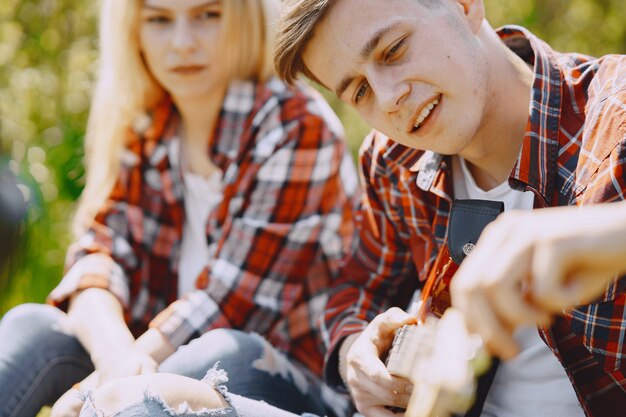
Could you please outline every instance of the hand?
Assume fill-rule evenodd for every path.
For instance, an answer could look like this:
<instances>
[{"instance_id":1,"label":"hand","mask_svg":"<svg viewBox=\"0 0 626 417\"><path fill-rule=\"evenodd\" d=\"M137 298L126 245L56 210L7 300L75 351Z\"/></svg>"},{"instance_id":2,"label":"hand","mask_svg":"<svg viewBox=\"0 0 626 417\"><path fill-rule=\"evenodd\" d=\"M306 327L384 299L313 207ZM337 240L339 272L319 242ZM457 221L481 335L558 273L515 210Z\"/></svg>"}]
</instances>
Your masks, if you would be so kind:
<instances>
[{"instance_id":1,"label":"hand","mask_svg":"<svg viewBox=\"0 0 626 417\"><path fill-rule=\"evenodd\" d=\"M582 208L566 207L527 211L514 211L505 213L485 229L471 255L463 262L451 283L452 304L464 314L469 329L482 337L491 352L505 360L517 355L518 348L513 336L514 329L524 324L548 323L551 315L560 313L565 308L589 302L597 298L616 277L616 273L626 270L626 207L622 202Z\"/></svg>"},{"instance_id":2,"label":"hand","mask_svg":"<svg viewBox=\"0 0 626 417\"><path fill-rule=\"evenodd\" d=\"M84 402L80 399L80 393L77 389L73 388L69 390L58 399L53 406L50 413L50 417L78 417Z\"/></svg>"},{"instance_id":3,"label":"hand","mask_svg":"<svg viewBox=\"0 0 626 417\"><path fill-rule=\"evenodd\" d=\"M387 370L380 358L388 353L392 343L395 331L403 325L415 323L415 318L396 308L392 308L386 312L376 317L354 341L343 360L346 365L346 374L344 378L356 407L360 413L367 417L392 417L397 415L385 407L387 406L406 408L413 385L405 379L392 376Z\"/></svg>"},{"instance_id":4,"label":"hand","mask_svg":"<svg viewBox=\"0 0 626 417\"><path fill-rule=\"evenodd\" d=\"M134 345L130 347L100 358L96 363L96 371L99 376L97 385L99 386L111 380L127 377L155 373L158 367L157 362L147 353L142 350L138 346Z\"/></svg>"}]
</instances>

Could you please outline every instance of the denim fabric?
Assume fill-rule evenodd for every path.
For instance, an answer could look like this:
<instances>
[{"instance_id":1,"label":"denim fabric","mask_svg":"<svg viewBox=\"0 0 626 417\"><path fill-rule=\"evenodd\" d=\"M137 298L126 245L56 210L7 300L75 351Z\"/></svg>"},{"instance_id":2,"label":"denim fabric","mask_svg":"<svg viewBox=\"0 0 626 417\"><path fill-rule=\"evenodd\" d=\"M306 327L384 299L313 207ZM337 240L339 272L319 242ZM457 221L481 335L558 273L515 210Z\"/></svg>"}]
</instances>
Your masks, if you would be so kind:
<instances>
[{"instance_id":1,"label":"denim fabric","mask_svg":"<svg viewBox=\"0 0 626 417\"><path fill-rule=\"evenodd\" d=\"M248 333L230 329L215 329L181 347L160 366L159 371L181 375L201 380L208 370L219 363L219 367L227 372L229 379L224 385L230 393L253 400L261 400L276 407L299 415L306 412L328 417L344 417L350 414L350 404L346 397L337 393L325 385L317 376L288 358L258 334Z\"/></svg>"},{"instance_id":2,"label":"denim fabric","mask_svg":"<svg viewBox=\"0 0 626 417\"><path fill-rule=\"evenodd\" d=\"M232 376L225 385L231 393L241 395L239 403L246 404L252 399L251 410L257 410L261 400L280 409L287 410L298 415L307 412L322 416L346 417L349 404L346 398L336 393L326 386L313 374L291 361L259 335L227 329L216 329L180 348L160 366L159 371L200 379L217 363ZM62 330L65 314L53 306L34 304L26 304L17 307L8 312L0 322L0 417L35 417L43 405L51 405L73 385L88 376L94 369L88 353L82 347L76 338Z\"/></svg>"},{"instance_id":3,"label":"denim fabric","mask_svg":"<svg viewBox=\"0 0 626 417\"><path fill-rule=\"evenodd\" d=\"M170 408L157 396L146 392L143 400L139 401L135 404L129 406L123 410L113 415L112 417L191 417L239 417L234 408L227 408L211 410L190 411L187 407L184 406L177 410ZM104 417L104 413L97 409L93 402L91 396L87 396L79 417Z\"/></svg>"},{"instance_id":4,"label":"denim fabric","mask_svg":"<svg viewBox=\"0 0 626 417\"><path fill-rule=\"evenodd\" d=\"M34 417L44 405L51 405L75 383L81 381L93 371L93 365L88 354L82 347L75 337L64 332L61 328L66 315L55 307L37 304L24 304L10 310L0 321L0 417Z\"/></svg>"},{"instance_id":5,"label":"denim fabric","mask_svg":"<svg viewBox=\"0 0 626 417\"><path fill-rule=\"evenodd\" d=\"M185 405L177 410L168 407L158 396L146 392L143 399L119 412L111 416L106 416L96 408L91 398L87 398L79 417L297 417L296 415L276 408L262 401L252 400L236 395L231 395L228 400L230 407L217 409L208 410L190 411ZM305 413L301 417L318 417L316 415Z\"/></svg>"},{"instance_id":6,"label":"denim fabric","mask_svg":"<svg viewBox=\"0 0 626 417\"><path fill-rule=\"evenodd\" d=\"M128 406L121 411L117 412L111 416L106 416L94 403L91 392L85 395L85 402L79 417L297 417L296 415L270 405L263 401L255 400L229 393L224 384L228 379L225 372L212 367L202 381L209 384L219 391L230 407L214 409L190 410L186 403L175 409L170 407L157 395L146 391L142 400ZM301 417L319 417L309 413L304 413Z\"/></svg>"}]
</instances>

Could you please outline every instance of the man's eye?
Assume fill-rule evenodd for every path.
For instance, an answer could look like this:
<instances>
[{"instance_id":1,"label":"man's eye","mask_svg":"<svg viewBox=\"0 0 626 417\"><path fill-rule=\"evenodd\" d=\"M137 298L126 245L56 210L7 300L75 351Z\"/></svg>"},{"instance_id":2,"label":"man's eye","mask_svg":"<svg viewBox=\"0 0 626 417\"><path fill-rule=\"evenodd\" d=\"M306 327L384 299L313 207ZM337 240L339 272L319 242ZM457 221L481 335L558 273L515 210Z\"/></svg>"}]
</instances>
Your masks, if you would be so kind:
<instances>
[{"instance_id":1,"label":"man's eye","mask_svg":"<svg viewBox=\"0 0 626 417\"><path fill-rule=\"evenodd\" d=\"M385 61L392 59L394 55L398 52L406 40L402 39L393 46L385 55Z\"/></svg>"},{"instance_id":2,"label":"man's eye","mask_svg":"<svg viewBox=\"0 0 626 417\"><path fill-rule=\"evenodd\" d=\"M362 82L359 86L356 92L354 100L355 104L359 102L365 95L369 89L369 84L368 86L367 82Z\"/></svg>"}]
</instances>

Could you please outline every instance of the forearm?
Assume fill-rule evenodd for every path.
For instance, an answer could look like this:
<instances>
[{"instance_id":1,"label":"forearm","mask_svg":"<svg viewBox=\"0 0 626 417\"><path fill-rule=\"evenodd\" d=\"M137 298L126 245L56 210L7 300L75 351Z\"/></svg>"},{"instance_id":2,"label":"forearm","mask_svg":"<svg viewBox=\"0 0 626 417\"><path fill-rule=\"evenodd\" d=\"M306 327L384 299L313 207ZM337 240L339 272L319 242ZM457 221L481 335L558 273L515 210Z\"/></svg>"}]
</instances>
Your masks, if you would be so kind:
<instances>
[{"instance_id":1,"label":"forearm","mask_svg":"<svg viewBox=\"0 0 626 417\"><path fill-rule=\"evenodd\" d=\"M122 307L118 299L108 291L97 288L91 288L77 294L72 298L68 312L69 320L77 338L90 354L97 368L104 357L121 352L132 347L135 341L124 320Z\"/></svg>"}]
</instances>

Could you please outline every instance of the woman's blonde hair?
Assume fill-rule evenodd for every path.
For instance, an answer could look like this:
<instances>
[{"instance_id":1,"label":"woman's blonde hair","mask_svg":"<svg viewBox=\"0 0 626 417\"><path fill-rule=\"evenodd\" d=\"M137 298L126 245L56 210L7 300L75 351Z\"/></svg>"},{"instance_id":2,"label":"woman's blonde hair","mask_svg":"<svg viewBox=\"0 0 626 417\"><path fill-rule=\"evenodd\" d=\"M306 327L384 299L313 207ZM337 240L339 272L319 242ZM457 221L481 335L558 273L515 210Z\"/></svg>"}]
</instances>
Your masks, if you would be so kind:
<instances>
[{"instance_id":1,"label":"woman's blonde hair","mask_svg":"<svg viewBox=\"0 0 626 417\"><path fill-rule=\"evenodd\" d=\"M106 200L112 189L120 171L122 153L127 141L129 129L163 98L165 91L152 76L141 57L139 39L140 11L144 0L101 0L99 73L93 97L86 135L85 154L87 173L86 185L80 199L74 222L74 232L79 235L84 232ZM272 51L275 34L274 24L279 16L280 0L223 0L221 56L225 59L224 65L232 79L250 79L261 82L273 75Z\"/></svg>"}]
</instances>

